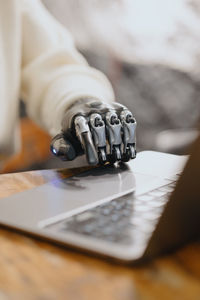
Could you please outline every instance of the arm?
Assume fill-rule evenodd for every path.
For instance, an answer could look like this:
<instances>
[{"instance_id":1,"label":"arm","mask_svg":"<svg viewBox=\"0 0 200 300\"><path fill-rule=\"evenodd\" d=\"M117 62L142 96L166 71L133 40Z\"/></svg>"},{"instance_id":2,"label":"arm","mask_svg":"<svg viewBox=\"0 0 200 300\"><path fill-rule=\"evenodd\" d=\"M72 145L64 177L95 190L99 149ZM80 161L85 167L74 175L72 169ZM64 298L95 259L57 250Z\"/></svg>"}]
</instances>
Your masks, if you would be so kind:
<instances>
[{"instance_id":1,"label":"arm","mask_svg":"<svg viewBox=\"0 0 200 300\"><path fill-rule=\"evenodd\" d=\"M89 67L86 61L75 48L72 38L68 31L51 16L39 0L21 0L22 6L22 49L23 53L22 58L22 98L26 101L28 114L42 127L49 132L52 136L58 133L61 128L61 122L64 112L77 98L84 97L96 98L108 103L114 101L114 96L112 88L106 77L100 72L93 68Z\"/></svg>"}]
</instances>

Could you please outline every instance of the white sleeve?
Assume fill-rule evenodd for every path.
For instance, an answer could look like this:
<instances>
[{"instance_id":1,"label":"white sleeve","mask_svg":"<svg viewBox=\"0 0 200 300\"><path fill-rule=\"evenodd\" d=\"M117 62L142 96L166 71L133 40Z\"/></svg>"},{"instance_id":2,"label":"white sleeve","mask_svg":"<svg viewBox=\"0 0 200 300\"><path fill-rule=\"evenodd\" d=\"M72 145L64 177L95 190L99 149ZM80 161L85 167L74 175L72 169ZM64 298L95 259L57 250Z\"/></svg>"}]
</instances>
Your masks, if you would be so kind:
<instances>
[{"instance_id":1,"label":"white sleeve","mask_svg":"<svg viewBox=\"0 0 200 300\"><path fill-rule=\"evenodd\" d=\"M51 16L39 0L21 0L22 4L22 85L21 89L22 97L26 102L28 115L52 135L56 134L60 131L62 115L65 109L75 100L80 97L94 97L107 102L114 102L114 94L110 83L106 77L99 71L90 67L80 53L76 50L71 36L68 31Z\"/></svg>"}]
</instances>

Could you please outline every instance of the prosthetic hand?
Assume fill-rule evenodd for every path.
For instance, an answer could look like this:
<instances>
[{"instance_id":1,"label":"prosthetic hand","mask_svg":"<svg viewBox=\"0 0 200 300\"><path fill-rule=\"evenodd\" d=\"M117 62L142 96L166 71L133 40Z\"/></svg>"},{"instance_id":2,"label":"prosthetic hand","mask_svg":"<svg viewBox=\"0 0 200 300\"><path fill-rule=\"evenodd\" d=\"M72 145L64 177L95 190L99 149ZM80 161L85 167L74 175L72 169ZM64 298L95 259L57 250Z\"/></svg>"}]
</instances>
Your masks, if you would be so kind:
<instances>
[{"instance_id":1,"label":"prosthetic hand","mask_svg":"<svg viewBox=\"0 0 200 300\"><path fill-rule=\"evenodd\" d=\"M76 101L72 106L68 108L64 115L62 122L62 132L53 138L51 144L51 150L53 154L59 157L63 160L70 161L75 159L76 157L85 153L89 165L104 164L108 162L113 163L117 161L121 161L126 162L136 157L136 121L131 112L124 106L118 103L108 104L98 100L87 98L89 99L84 98Z\"/></svg>"}]
</instances>

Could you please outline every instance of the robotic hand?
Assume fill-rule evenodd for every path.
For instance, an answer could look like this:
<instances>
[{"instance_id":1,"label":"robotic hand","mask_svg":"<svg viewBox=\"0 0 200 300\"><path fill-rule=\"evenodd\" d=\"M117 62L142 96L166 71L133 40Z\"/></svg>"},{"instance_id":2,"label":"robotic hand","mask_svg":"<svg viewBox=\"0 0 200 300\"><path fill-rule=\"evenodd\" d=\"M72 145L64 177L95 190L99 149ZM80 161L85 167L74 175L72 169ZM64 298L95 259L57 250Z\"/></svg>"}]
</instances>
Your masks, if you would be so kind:
<instances>
[{"instance_id":1,"label":"robotic hand","mask_svg":"<svg viewBox=\"0 0 200 300\"><path fill-rule=\"evenodd\" d=\"M74 103L65 113L62 122L62 132L53 138L51 144L51 150L53 154L64 160L70 161L75 159L76 157L85 153L89 165L104 164L108 162L113 163L117 161L121 161L126 162L136 157L136 121L131 112L124 106L118 103L107 104L99 100L88 98L81 98Z\"/></svg>"}]
</instances>

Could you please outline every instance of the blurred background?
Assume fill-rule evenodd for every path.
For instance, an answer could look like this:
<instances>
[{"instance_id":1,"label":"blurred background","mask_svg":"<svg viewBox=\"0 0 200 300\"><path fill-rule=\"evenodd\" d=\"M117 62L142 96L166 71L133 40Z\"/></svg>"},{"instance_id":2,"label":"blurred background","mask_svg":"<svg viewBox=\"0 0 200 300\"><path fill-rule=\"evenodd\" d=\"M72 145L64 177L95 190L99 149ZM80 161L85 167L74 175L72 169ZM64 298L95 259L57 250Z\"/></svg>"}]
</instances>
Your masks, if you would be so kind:
<instances>
[{"instance_id":1,"label":"blurred background","mask_svg":"<svg viewBox=\"0 0 200 300\"><path fill-rule=\"evenodd\" d=\"M147 150L156 150L180 154L184 154L188 144L195 136L193 129L199 120L200 112L200 2L196 0L102 0L42 0L50 12L65 26L69 29L73 36L77 47L92 66L98 68L106 74L112 83L115 91L117 101L126 105L133 113L138 121L137 140L138 151ZM24 170L65 167L65 165L49 153L49 147L50 137L28 119L24 105L21 103L20 111L23 148L20 154L10 159L5 164L3 172L11 172Z\"/></svg>"}]
</instances>

